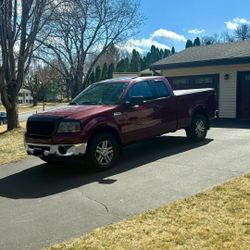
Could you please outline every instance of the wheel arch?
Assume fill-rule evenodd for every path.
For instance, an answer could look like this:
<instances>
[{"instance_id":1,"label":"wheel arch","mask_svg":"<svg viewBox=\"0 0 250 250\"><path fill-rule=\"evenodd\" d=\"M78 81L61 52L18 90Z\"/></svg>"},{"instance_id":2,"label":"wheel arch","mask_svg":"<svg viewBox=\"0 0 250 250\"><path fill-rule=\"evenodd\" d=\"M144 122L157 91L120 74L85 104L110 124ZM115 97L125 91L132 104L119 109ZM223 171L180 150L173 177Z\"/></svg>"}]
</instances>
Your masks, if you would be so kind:
<instances>
[{"instance_id":1,"label":"wheel arch","mask_svg":"<svg viewBox=\"0 0 250 250\"><path fill-rule=\"evenodd\" d=\"M91 133L91 134L89 138L88 139L88 145L89 145L91 141L96 135L104 133L112 135L116 140L118 144L119 148L120 151L122 147L122 143L121 138L117 130L114 128L110 126L102 126L97 128ZM88 149L88 146L87 147Z\"/></svg>"}]
</instances>

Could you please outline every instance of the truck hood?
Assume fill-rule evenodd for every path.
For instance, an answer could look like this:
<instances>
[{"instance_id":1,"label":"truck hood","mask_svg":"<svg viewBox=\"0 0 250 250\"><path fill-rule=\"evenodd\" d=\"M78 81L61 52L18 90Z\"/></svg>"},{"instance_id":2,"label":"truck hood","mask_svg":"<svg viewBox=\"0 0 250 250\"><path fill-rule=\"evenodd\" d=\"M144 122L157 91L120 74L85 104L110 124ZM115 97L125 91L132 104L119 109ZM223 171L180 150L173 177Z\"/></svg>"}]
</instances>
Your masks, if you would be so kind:
<instances>
[{"instance_id":1,"label":"truck hood","mask_svg":"<svg viewBox=\"0 0 250 250\"><path fill-rule=\"evenodd\" d=\"M81 120L93 115L94 115L108 111L114 110L117 106L117 105L108 106L100 105L69 105L69 106L61 108L57 108L50 111L46 111L39 114L40 115L52 116L56 116L65 118L72 119Z\"/></svg>"}]
</instances>

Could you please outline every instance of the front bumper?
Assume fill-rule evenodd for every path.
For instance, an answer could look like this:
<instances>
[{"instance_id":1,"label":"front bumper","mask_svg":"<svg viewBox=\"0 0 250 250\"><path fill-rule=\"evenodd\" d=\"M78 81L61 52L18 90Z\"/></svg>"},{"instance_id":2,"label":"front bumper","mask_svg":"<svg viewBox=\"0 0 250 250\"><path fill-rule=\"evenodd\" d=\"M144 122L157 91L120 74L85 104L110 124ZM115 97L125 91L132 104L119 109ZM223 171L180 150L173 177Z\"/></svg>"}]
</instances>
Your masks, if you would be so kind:
<instances>
[{"instance_id":1,"label":"front bumper","mask_svg":"<svg viewBox=\"0 0 250 250\"><path fill-rule=\"evenodd\" d=\"M39 144L29 143L25 143L25 147L27 152L29 155L42 156L58 156L63 157L76 156L80 156L85 154L86 153L87 143L73 144L63 144L57 145Z\"/></svg>"}]
</instances>

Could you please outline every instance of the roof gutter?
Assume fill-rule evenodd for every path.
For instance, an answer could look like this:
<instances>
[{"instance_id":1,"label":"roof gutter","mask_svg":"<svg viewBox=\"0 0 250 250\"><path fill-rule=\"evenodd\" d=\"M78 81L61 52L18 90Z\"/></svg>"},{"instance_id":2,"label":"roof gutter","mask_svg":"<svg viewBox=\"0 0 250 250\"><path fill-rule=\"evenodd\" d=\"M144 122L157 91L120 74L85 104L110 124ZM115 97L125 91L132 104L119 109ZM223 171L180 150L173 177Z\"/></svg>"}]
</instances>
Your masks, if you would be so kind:
<instances>
[{"instance_id":1,"label":"roof gutter","mask_svg":"<svg viewBox=\"0 0 250 250\"><path fill-rule=\"evenodd\" d=\"M149 67L152 70L172 69L181 68L203 67L208 66L228 65L237 64L243 64L250 63L250 57L243 57L245 58L240 57L238 58L228 58L224 59L208 60L199 61L187 62L179 63L165 64L161 64L157 65L156 63L154 66L154 64Z\"/></svg>"}]
</instances>

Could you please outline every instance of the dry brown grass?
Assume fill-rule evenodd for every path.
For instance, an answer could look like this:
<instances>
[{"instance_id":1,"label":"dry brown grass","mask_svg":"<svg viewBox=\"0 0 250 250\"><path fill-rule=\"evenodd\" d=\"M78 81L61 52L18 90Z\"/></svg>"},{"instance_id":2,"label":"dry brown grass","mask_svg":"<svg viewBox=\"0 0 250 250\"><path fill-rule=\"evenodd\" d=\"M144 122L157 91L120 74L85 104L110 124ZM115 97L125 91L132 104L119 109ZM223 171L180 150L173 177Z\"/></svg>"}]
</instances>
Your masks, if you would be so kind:
<instances>
[{"instance_id":1,"label":"dry brown grass","mask_svg":"<svg viewBox=\"0 0 250 250\"><path fill-rule=\"evenodd\" d=\"M221 249L250 249L250 173L248 175L232 180L222 185L197 195L151 211L124 221L98 229L80 238L69 241L61 244L55 245L50 249L110 249L151 249Z\"/></svg>"},{"instance_id":2,"label":"dry brown grass","mask_svg":"<svg viewBox=\"0 0 250 250\"><path fill-rule=\"evenodd\" d=\"M24 146L24 139L23 134L24 136L24 131L25 123L21 123L21 128L15 129L11 131L7 132L6 129L6 125L4 125L0 126L0 165L3 164L8 163L22 159L26 157L27 155Z\"/></svg>"}]
</instances>

